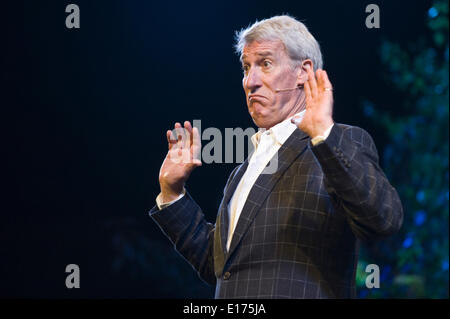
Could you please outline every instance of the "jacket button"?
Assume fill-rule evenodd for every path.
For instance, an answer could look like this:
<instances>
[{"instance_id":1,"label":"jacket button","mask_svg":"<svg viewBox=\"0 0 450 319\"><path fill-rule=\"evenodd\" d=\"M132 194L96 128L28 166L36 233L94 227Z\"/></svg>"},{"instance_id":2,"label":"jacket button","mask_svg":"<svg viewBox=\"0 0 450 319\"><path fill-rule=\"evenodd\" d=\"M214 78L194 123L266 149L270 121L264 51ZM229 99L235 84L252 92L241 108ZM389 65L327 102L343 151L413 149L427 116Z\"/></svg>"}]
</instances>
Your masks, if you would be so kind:
<instances>
[{"instance_id":1,"label":"jacket button","mask_svg":"<svg viewBox=\"0 0 450 319\"><path fill-rule=\"evenodd\" d=\"M223 280L227 280L231 277L231 273L229 272L225 272L223 276Z\"/></svg>"}]
</instances>

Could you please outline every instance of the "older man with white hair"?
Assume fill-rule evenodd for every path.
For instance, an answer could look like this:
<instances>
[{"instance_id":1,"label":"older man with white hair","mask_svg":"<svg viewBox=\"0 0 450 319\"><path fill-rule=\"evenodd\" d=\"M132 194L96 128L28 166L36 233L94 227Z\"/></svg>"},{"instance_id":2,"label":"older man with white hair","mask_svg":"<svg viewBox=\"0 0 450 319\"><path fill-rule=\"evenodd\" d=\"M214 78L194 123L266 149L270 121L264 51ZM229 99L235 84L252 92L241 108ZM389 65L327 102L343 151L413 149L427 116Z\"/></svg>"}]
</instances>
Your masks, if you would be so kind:
<instances>
[{"instance_id":1,"label":"older man with white hair","mask_svg":"<svg viewBox=\"0 0 450 319\"><path fill-rule=\"evenodd\" d=\"M192 137L183 141L177 140L171 131L167 131L169 150L160 170L159 180L161 191L156 200L157 205L148 213L173 243L176 249L194 268L203 280L216 286L215 298L349 298L355 296L355 278L360 240L372 240L393 234L401 227L403 216L402 206L396 191L390 184L379 165L377 149L370 135L363 129L334 122L332 117L333 103L333 89L327 74L322 68L322 56L319 45L304 24L289 16L284 15L262 20L237 33L236 47L243 68L243 84L249 112L254 122L261 129L251 138L256 149L245 162L235 168L228 179L215 224L207 222L200 208L185 189L184 185L193 169L202 165L197 156L200 150L199 132L188 122L174 124L176 129L183 130ZM264 170L272 159L277 159L277 169L268 173ZM174 161L183 150L188 152L191 161Z\"/></svg>"}]
</instances>

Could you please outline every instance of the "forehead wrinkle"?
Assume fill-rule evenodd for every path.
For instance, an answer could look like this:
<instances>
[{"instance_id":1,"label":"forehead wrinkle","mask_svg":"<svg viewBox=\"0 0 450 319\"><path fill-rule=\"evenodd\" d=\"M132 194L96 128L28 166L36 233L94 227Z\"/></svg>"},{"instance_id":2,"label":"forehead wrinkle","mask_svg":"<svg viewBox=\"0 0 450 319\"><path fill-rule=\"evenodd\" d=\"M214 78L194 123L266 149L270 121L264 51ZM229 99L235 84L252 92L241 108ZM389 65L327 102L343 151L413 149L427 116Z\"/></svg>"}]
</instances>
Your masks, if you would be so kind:
<instances>
[{"instance_id":1,"label":"forehead wrinkle","mask_svg":"<svg viewBox=\"0 0 450 319\"><path fill-rule=\"evenodd\" d=\"M285 46L283 42L279 39L263 39L259 40L254 40L249 42L245 45L244 46L241 52L241 54L239 58L241 62L247 57L247 56L244 51L261 50L262 52L261 53L257 53L255 54L261 55L265 53L270 52L272 56L278 55L282 52L279 51L287 51Z\"/></svg>"},{"instance_id":2,"label":"forehead wrinkle","mask_svg":"<svg viewBox=\"0 0 450 319\"><path fill-rule=\"evenodd\" d=\"M271 56L275 57L276 55L275 56L274 52L266 50L267 51L258 52L254 54L261 57L266 57ZM243 60L247 58L247 55L244 54L240 56L240 61L243 62Z\"/></svg>"}]
</instances>

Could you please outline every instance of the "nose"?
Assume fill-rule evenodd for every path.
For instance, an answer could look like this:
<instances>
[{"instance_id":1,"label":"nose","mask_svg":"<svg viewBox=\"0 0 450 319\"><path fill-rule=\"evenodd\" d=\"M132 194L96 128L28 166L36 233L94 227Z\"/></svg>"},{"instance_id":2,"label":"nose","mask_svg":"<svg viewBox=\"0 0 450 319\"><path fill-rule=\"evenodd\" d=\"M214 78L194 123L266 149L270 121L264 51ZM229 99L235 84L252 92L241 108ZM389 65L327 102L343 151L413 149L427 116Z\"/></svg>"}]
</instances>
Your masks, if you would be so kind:
<instances>
[{"instance_id":1,"label":"nose","mask_svg":"<svg viewBox=\"0 0 450 319\"><path fill-rule=\"evenodd\" d=\"M261 77L258 68L251 68L248 73L243 79L244 89L248 90L251 92L255 92L257 88L261 87L262 85Z\"/></svg>"}]
</instances>

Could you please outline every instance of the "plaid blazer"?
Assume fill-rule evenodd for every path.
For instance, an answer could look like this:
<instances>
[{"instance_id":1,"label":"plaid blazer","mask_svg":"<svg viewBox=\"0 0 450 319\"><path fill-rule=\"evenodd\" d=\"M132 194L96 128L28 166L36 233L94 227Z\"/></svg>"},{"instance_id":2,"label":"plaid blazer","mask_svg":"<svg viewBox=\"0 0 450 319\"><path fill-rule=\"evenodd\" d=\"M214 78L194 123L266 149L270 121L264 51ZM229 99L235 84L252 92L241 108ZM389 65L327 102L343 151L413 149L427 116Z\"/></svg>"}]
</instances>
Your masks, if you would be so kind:
<instances>
[{"instance_id":1,"label":"plaid blazer","mask_svg":"<svg viewBox=\"0 0 450 319\"><path fill-rule=\"evenodd\" d=\"M355 278L360 240L371 240L387 236L396 232L401 226L403 219L403 210L397 192L390 184L378 163L378 153L372 138L366 131L360 128L336 123L325 141L315 146L311 145L309 135L296 129L278 151L278 168L274 174L261 174L250 191L234 232L229 251L225 247L228 231L228 219L227 206L248 164L248 159L233 170L225 187L215 225L206 221L200 208L188 193L180 200L160 211L155 205L149 214L173 243L176 249L193 267L204 281L216 286L215 298L350 298L355 296Z\"/></svg>"}]
</instances>

